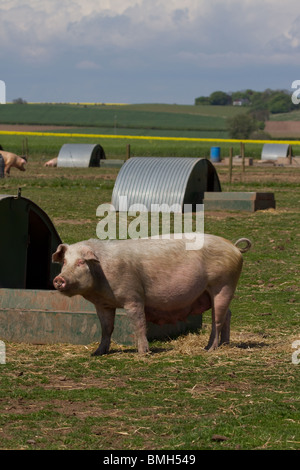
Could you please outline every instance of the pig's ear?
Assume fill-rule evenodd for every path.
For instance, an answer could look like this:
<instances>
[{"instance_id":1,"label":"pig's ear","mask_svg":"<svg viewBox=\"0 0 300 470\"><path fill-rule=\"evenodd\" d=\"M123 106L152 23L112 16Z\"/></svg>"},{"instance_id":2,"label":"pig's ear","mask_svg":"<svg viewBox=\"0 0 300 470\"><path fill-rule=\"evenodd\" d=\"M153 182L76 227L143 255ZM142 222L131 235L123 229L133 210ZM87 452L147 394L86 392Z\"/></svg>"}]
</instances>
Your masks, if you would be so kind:
<instances>
[{"instance_id":1,"label":"pig's ear","mask_svg":"<svg viewBox=\"0 0 300 470\"><path fill-rule=\"evenodd\" d=\"M80 251L82 256L84 260L89 261L95 261L99 262L99 259L90 247L86 246L82 246Z\"/></svg>"},{"instance_id":2,"label":"pig's ear","mask_svg":"<svg viewBox=\"0 0 300 470\"><path fill-rule=\"evenodd\" d=\"M57 247L57 251L52 255L52 262L61 263L63 262L64 256L66 251L68 247L68 245L66 244L61 244Z\"/></svg>"}]
</instances>

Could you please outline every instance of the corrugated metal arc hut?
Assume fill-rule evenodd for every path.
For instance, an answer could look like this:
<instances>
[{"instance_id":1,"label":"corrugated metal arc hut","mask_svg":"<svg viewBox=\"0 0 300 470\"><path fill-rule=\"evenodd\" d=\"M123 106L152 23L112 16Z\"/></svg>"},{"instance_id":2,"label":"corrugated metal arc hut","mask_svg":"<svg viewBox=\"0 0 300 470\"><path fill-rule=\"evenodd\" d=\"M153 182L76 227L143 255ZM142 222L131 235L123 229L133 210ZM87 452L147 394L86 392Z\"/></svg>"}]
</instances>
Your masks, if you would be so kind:
<instances>
[{"instance_id":1,"label":"corrugated metal arc hut","mask_svg":"<svg viewBox=\"0 0 300 470\"><path fill-rule=\"evenodd\" d=\"M289 154L289 149L290 145L288 144L272 144L266 143L268 144L264 144L262 151L261 159L264 160L275 160L280 157L287 157Z\"/></svg>"},{"instance_id":2,"label":"corrugated metal arc hut","mask_svg":"<svg viewBox=\"0 0 300 470\"><path fill-rule=\"evenodd\" d=\"M170 207L176 204L184 211L186 203L191 205L193 212L198 204L203 204L204 192L215 191L221 191L221 187L219 179L215 169L209 160L203 158L157 157L133 157L126 161L119 173L115 183L112 198L112 204L117 211L128 210L120 204L120 196L127 196L127 209L134 204L140 205L142 211L145 206L149 212L153 204L163 205L164 203ZM134 209L139 210L138 205Z\"/></svg>"},{"instance_id":3,"label":"corrugated metal arc hut","mask_svg":"<svg viewBox=\"0 0 300 470\"><path fill-rule=\"evenodd\" d=\"M0 236L0 288L52 289L53 289L52 280L60 270L60 266L52 263L51 256L61 242L60 238L48 215L37 205L27 198L8 195L0 195L0 221L1 225Z\"/></svg>"},{"instance_id":4,"label":"corrugated metal arc hut","mask_svg":"<svg viewBox=\"0 0 300 470\"><path fill-rule=\"evenodd\" d=\"M58 156L57 165L59 167L100 167L100 160L106 158L104 150L99 144L64 144L61 148Z\"/></svg>"}]
</instances>

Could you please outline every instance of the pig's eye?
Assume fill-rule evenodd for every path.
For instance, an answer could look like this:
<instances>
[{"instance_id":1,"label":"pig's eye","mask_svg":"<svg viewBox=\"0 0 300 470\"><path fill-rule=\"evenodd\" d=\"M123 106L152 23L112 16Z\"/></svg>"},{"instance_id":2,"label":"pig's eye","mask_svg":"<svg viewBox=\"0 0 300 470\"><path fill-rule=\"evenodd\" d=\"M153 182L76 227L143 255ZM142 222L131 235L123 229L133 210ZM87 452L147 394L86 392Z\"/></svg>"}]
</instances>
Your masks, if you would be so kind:
<instances>
[{"instance_id":1,"label":"pig's eye","mask_svg":"<svg viewBox=\"0 0 300 470\"><path fill-rule=\"evenodd\" d=\"M82 259L78 259L76 264L78 265L76 266L81 266L85 264L85 261Z\"/></svg>"}]
</instances>

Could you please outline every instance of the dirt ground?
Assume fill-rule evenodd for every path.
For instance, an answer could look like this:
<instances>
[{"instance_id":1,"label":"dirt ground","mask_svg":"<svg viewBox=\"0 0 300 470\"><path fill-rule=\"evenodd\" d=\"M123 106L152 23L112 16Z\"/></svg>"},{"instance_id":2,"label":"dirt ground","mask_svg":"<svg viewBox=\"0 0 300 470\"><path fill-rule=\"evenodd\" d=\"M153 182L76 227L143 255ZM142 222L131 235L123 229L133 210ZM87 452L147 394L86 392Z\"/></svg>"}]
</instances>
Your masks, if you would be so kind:
<instances>
[{"instance_id":1,"label":"dirt ground","mask_svg":"<svg viewBox=\"0 0 300 470\"><path fill-rule=\"evenodd\" d=\"M260 356L266 359L272 350L274 358L281 351L290 353L291 345L294 338L280 338L275 344L260 333L253 333L244 331L242 337L240 333L232 333L232 340L230 345L219 349L214 355L226 361L228 357L238 360L252 356L255 351L260 351ZM143 357L138 356L135 349L113 343L110 354L113 354L116 361L127 357L138 363L142 361L149 362L157 360L157 354L170 360L179 354L189 356L202 353L208 337L209 328L205 328L207 335L189 334L170 341L163 349L153 350L151 355ZM32 359L32 370L34 370L34 362L40 348L59 352L60 360L66 359L71 355L81 357L91 353L95 348L95 344L85 346L57 344L53 345L34 345L11 343L8 347L8 353L16 366L19 361L19 367L13 373L17 377L27 374ZM126 386L126 381L117 375L107 378L86 374L80 379L75 380L65 375L61 375L61 370L53 367L47 375L47 382L39 385L45 389L66 391L71 390L84 390L97 387L102 389L116 387ZM66 416L76 416L82 419L89 416L104 416L108 414L112 417L112 410L101 409L93 402L53 399L50 404L55 410ZM6 399L4 407L0 413L7 414L29 414L47 408L48 402L11 397ZM210 393L216 392L214 384L205 384L205 392ZM194 395L204 392L198 385L190 391ZM24 364L24 351L27 351L27 358ZM226 390L226 384L222 381L222 389ZM122 412L115 409L115 416ZM23 355L18 353L21 348ZM63 430L70 429L64 427Z\"/></svg>"},{"instance_id":2,"label":"dirt ground","mask_svg":"<svg viewBox=\"0 0 300 470\"><path fill-rule=\"evenodd\" d=\"M72 129L74 127L70 126L65 126L43 125L16 125L4 124L0 124L0 131L6 131L27 132L34 132L45 131L43 132L54 130Z\"/></svg>"},{"instance_id":3,"label":"dirt ground","mask_svg":"<svg viewBox=\"0 0 300 470\"><path fill-rule=\"evenodd\" d=\"M262 164L256 164L245 168L245 173L243 174L241 166L233 166L232 183L251 183L264 182L266 183L271 181L279 183L295 183L299 182L300 174L300 167L290 166L276 166L272 163L266 163ZM215 164L215 165L221 184L229 182L228 166Z\"/></svg>"},{"instance_id":4,"label":"dirt ground","mask_svg":"<svg viewBox=\"0 0 300 470\"><path fill-rule=\"evenodd\" d=\"M289 138L300 138L300 121L267 121L265 127L264 131L268 133L273 137L277 137L278 138L282 137Z\"/></svg>"}]
</instances>

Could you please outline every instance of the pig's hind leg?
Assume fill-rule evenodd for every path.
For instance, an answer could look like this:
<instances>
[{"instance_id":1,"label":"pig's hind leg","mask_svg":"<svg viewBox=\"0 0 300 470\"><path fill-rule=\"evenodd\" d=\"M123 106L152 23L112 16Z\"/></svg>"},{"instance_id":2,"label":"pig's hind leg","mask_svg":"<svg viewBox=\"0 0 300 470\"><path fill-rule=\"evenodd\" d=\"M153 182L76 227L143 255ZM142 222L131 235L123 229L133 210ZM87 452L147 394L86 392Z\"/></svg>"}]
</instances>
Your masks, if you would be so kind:
<instances>
[{"instance_id":1,"label":"pig's hind leg","mask_svg":"<svg viewBox=\"0 0 300 470\"><path fill-rule=\"evenodd\" d=\"M219 338L221 334L221 344L225 343L229 343L230 331L230 326L231 312L229 309L230 302L233 294L232 292L228 292L227 289L223 289L213 298L212 305L212 329L208 344L205 349L211 351L217 349L219 345Z\"/></svg>"},{"instance_id":2,"label":"pig's hind leg","mask_svg":"<svg viewBox=\"0 0 300 470\"><path fill-rule=\"evenodd\" d=\"M230 327L231 315L231 311L232 310L228 309L226 315L224 323L221 330L221 336L220 345L225 344L229 344L230 340Z\"/></svg>"},{"instance_id":3,"label":"pig's hind leg","mask_svg":"<svg viewBox=\"0 0 300 470\"><path fill-rule=\"evenodd\" d=\"M97 314L100 321L102 331L102 335L100 344L98 348L92 353L92 357L93 356L108 354L111 340L111 336L113 332L114 326L115 313L115 309L104 309L96 306Z\"/></svg>"}]
</instances>

